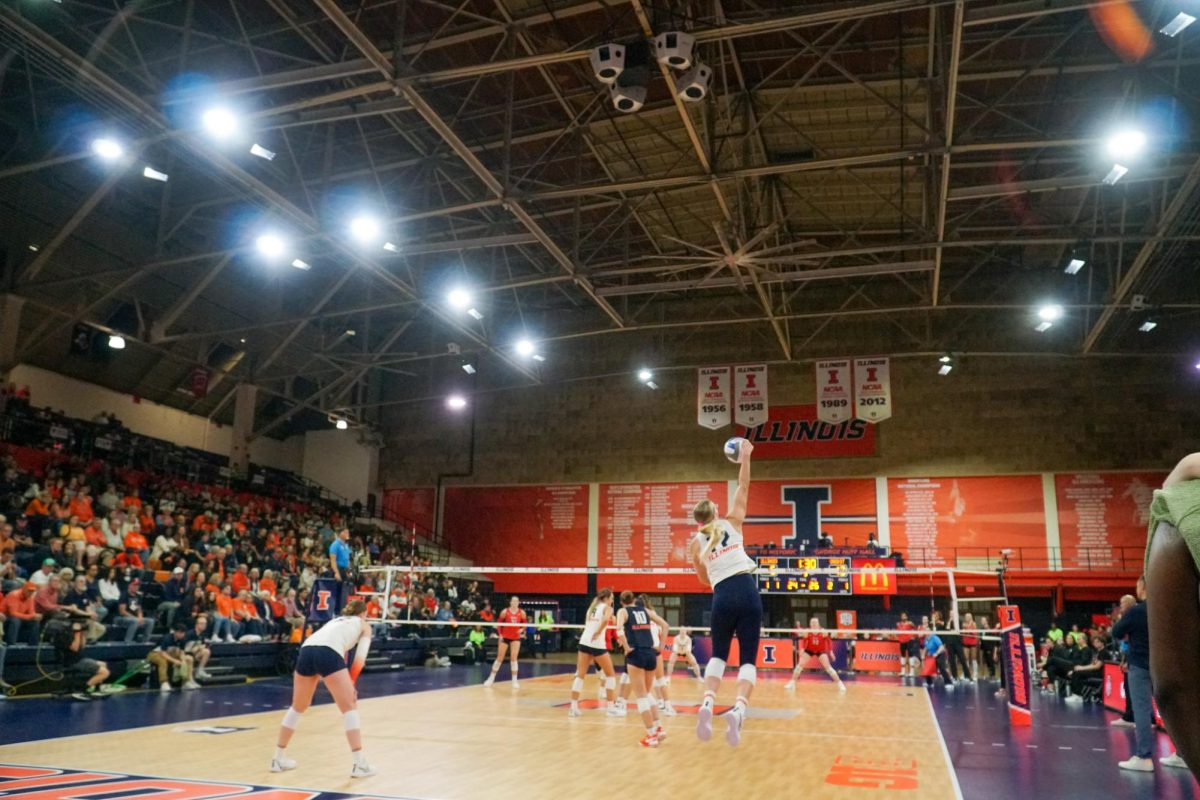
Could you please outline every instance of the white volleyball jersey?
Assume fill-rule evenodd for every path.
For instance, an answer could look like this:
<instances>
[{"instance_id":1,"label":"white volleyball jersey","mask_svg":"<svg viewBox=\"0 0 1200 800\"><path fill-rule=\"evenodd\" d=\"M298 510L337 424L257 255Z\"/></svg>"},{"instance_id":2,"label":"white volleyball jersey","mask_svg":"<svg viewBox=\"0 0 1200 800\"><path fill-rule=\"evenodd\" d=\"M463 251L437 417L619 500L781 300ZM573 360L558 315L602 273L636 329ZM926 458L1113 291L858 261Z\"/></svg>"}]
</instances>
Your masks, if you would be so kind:
<instances>
[{"instance_id":1,"label":"white volleyball jersey","mask_svg":"<svg viewBox=\"0 0 1200 800\"><path fill-rule=\"evenodd\" d=\"M580 645L600 650L606 650L606 633L604 623L606 611L608 607L604 602L597 603L585 623L585 627L580 640Z\"/></svg>"},{"instance_id":2,"label":"white volleyball jersey","mask_svg":"<svg viewBox=\"0 0 1200 800\"><path fill-rule=\"evenodd\" d=\"M675 637L673 641L673 651L679 655L687 655L691 650L691 641L690 636L680 634Z\"/></svg>"},{"instance_id":3,"label":"white volleyball jersey","mask_svg":"<svg viewBox=\"0 0 1200 800\"><path fill-rule=\"evenodd\" d=\"M709 581L714 588L722 581L734 575L755 570L758 564L745 553L742 533L724 518L716 522L716 542L705 558ZM699 531L696 536L700 543L702 553L707 541L707 536Z\"/></svg>"},{"instance_id":4,"label":"white volleyball jersey","mask_svg":"<svg viewBox=\"0 0 1200 800\"><path fill-rule=\"evenodd\" d=\"M328 646L344 655L357 644L361 636L362 628L362 622L360 618L355 616L339 616L325 624L303 642L302 647L315 646Z\"/></svg>"},{"instance_id":5,"label":"white volleyball jersey","mask_svg":"<svg viewBox=\"0 0 1200 800\"><path fill-rule=\"evenodd\" d=\"M653 643L654 650L658 650L662 647L661 640L661 631L659 625L652 621L651 626L651 632Z\"/></svg>"}]
</instances>

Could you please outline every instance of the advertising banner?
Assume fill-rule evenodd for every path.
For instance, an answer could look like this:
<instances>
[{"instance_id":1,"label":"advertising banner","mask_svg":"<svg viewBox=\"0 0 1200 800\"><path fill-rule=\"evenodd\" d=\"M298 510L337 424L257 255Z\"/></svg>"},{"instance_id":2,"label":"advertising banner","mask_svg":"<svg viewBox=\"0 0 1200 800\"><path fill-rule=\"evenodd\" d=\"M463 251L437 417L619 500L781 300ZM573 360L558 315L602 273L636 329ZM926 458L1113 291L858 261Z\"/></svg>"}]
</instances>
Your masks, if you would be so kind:
<instances>
[{"instance_id":1,"label":"advertising banner","mask_svg":"<svg viewBox=\"0 0 1200 800\"><path fill-rule=\"evenodd\" d=\"M700 426L715 430L727 426L731 423L731 371L729 367L703 367L698 369L697 414L697 421Z\"/></svg>"},{"instance_id":2,"label":"advertising banner","mask_svg":"<svg viewBox=\"0 0 1200 800\"><path fill-rule=\"evenodd\" d=\"M854 669L858 672L881 672L900 673L900 648L898 642L880 641L857 641L854 647Z\"/></svg>"},{"instance_id":3,"label":"advertising banner","mask_svg":"<svg viewBox=\"0 0 1200 800\"><path fill-rule=\"evenodd\" d=\"M853 558L852 563L852 570L857 571L853 578L853 592L857 595L896 595L898 591L894 560L879 558Z\"/></svg>"},{"instance_id":4,"label":"advertising banner","mask_svg":"<svg viewBox=\"0 0 1200 800\"><path fill-rule=\"evenodd\" d=\"M1004 673L1010 723L1013 727L1026 727L1031 725L1031 695L1032 687L1030 663L1020 619L1019 607L1011 605L998 606L1001 628L1001 649L1000 656Z\"/></svg>"},{"instance_id":5,"label":"advertising banner","mask_svg":"<svg viewBox=\"0 0 1200 800\"><path fill-rule=\"evenodd\" d=\"M849 359L817 361L815 366L817 419L832 424L842 423L854 417L853 404L851 363Z\"/></svg>"},{"instance_id":6,"label":"advertising banner","mask_svg":"<svg viewBox=\"0 0 1200 800\"><path fill-rule=\"evenodd\" d=\"M742 365L734 367L734 388L735 394L734 419L736 424L748 427L755 427L767 422L769 411L767 365Z\"/></svg>"}]
</instances>

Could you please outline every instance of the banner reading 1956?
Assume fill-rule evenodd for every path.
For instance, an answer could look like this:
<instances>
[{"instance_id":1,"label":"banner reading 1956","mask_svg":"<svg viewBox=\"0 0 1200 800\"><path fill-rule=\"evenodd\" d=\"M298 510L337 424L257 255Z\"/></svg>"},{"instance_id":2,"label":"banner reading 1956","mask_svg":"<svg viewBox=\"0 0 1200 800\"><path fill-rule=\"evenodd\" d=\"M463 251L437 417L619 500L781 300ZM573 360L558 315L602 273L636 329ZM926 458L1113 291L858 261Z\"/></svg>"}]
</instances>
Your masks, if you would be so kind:
<instances>
[{"instance_id":1,"label":"banner reading 1956","mask_svg":"<svg viewBox=\"0 0 1200 800\"><path fill-rule=\"evenodd\" d=\"M736 424L748 427L755 427L766 422L768 415L767 366L763 364L757 365L740 365L735 367L734 385L735 393L734 416Z\"/></svg>"},{"instance_id":2,"label":"banner reading 1956","mask_svg":"<svg viewBox=\"0 0 1200 800\"><path fill-rule=\"evenodd\" d=\"M698 369L697 419L700 426L715 430L731 424L731 369L727 367L703 367Z\"/></svg>"}]
</instances>

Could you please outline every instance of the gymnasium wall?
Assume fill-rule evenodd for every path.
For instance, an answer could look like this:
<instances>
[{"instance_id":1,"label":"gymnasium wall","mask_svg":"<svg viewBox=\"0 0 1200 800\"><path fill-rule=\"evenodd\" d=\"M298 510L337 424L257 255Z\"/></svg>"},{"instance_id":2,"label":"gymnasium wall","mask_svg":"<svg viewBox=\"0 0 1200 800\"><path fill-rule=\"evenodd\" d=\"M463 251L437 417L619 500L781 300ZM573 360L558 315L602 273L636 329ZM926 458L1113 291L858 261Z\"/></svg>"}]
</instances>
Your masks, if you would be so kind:
<instances>
[{"instance_id":1,"label":"gymnasium wall","mask_svg":"<svg viewBox=\"0 0 1200 800\"><path fill-rule=\"evenodd\" d=\"M328 430L308 431L303 437L295 437L303 441L303 458L302 475L349 501L366 503L368 493L373 492L377 484L379 452L377 448L360 443L354 431Z\"/></svg>"},{"instance_id":2,"label":"gymnasium wall","mask_svg":"<svg viewBox=\"0 0 1200 800\"><path fill-rule=\"evenodd\" d=\"M89 420L102 411L112 412L130 430L135 433L226 456L230 454L233 427L220 425L205 418L132 396L22 363L11 371L9 381L19 386L30 386L33 406L60 410L69 416ZM257 464L300 473L303 465L305 443L302 436L283 441L263 437L252 441L250 449L250 460Z\"/></svg>"},{"instance_id":3,"label":"gymnasium wall","mask_svg":"<svg viewBox=\"0 0 1200 800\"><path fill-rule=\"evenodd\" d=\"M948 378L938 377L935 358L893 360L894 418L878 426L877 454L869 457L758 462L756 477L805 477L942 476L1169 468L1184 454L1200 449L1200 382L1180 364L1162 359L967 358ZM719 447L733 430L707 431L695 423L695 373L690 371L660 373L658 392L641 387L633 377L532 387L476 396L477 434L474 476L448 482L484 484L707 480L727 478ZM388 443L379 463L383 487L434 486L439 474L465 471L470 415L450 416L440 401L384 407L382 421ZM815 397L811 364L772 365L769 376L771 405L811 404Z\"/></svg>"},{"instance_id":4,"label":"gymnasium wall","mask_svg":"<svg viewBox=\"0 0 1200 800\"><path fill-rule=\"evenodd\" d=\"M873 530L917 565L986 563L1004 548L1018 548L1032 569L1127 571L1136 568L1145 535L1145 506L1151 490L1181 455L1200 449L1200 412L1194 402L1196 383L1159 361L1047 359L987 359L965 364L947 379L937 376L935 359L894 362L895 418L878 426L874 456L756 461L747 536L764 544L819 526L840 543L862 544ZM632 380L537 387L477 397L477 443L474 476L447 480L442 528L455 544L470 539L469 559L498 565L684 567L680 539L690 528L689 507L705 495L727 508L727 482L737 475L720 453L720 444L733 430L707 431L695 425L694 372L662 374L660 391L649 391ZM432 406L393 406L386 415L389 443L381 463L384 507L400 508L422 525L431 525L438 471L457 472L467 467L468 417L452 417ZM571 527L572 549L587 548L588 560L554 557L543 548L524 561L503 545L529 529L515 507L504 522L480 524L480 517L506 513L496 499L512 484L532 484L544 492L560 486L590 486L588 537ZM812 403L811 367L771 367L771 405ZM815 522L782 496L787 487L830 492ZM695 591L691 579L647 576L644 590Z\"/></svg>"}]
</instances>

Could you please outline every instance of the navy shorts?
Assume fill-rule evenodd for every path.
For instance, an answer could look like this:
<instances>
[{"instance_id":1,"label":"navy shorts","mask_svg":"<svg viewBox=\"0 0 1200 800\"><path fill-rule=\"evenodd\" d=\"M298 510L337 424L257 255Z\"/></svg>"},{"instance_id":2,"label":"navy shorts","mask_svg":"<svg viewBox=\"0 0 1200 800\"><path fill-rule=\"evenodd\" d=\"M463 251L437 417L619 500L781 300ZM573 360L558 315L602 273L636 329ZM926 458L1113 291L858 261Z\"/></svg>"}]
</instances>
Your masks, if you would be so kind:
<instances>
[{"instance_id":1,"label":"navy shorts","mask_svg":"<svg viewBox=\"0 0 1200 800\"><path fill-rule=\"evenodd\" d=\"M604 649L590 647L586 645L581 644L577 646L577 651L594 657L602 656L608 654L608 650Z\"/></svg>"},{"instance_id":2,"label":"navy shorts","mask_svg":"<svg viewBox=\"0 0 1200 800\"><path fill-rule=\"evenodd\" d=\"M648 648L637 648L628 653L625 658L625 665L639 668L643 670L652 671L656 669L658 658L658 654L654 649Z\"/></svg>"},{"instance_id":3,"label":"navy shorts","mask_svg":"<svg viewBox=\"0 0 1200 800\"><path fill-rule=\"evenodd\" d=\"M728 661L732 638L736 634L741 654L752 653L757 655L763 616L762 602L755 576L749 573L741 573L722 580L714 588L711 618L712 658Z\"/></svg>"},{"instance_id":4,"label":"navy shorts","mask_svg":"<svg viewBox=\"0 0 1200 800\"><path fill-rule=\"evenodd\" d=\"M318 675L325 677L347 668L345 657L332 648L321 645L301 646L298 657L295 670L296 674L307 677Z\"/></svg>"}]
</instances>

